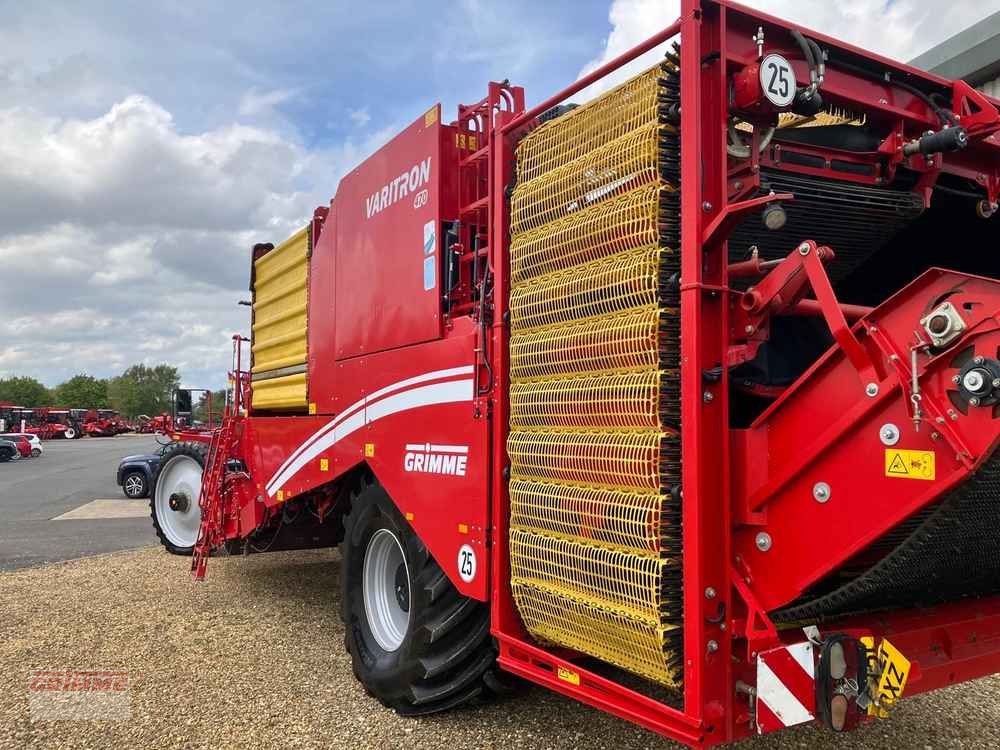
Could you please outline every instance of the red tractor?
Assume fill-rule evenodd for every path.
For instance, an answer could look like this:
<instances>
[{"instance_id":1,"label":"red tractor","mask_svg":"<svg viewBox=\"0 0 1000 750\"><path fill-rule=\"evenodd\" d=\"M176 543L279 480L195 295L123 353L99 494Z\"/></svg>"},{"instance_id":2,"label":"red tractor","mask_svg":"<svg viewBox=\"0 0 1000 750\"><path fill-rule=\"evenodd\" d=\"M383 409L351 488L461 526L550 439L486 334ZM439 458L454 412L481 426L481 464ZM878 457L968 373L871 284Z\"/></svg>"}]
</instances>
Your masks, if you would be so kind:
<instances>
[{"instance_id":1,"label":"red tractor","mask_svg":"<svg viewBox=\"0 0 1000 750\"><path fill-rule=\"evenodd\" d=\"M89 437L111 437L126 432L130 429L118 412L108 409L93 409L87 410L82 419L82 429Z\"/></svg>"},{"instance_id":2,"label":"red tractor","mask_svg":"<svg viewBox=\"0 0 1000 750\"><path fill-rule=\"evenodd\" d=\"M168 551L190 555L198 579L213 553L339 546L344 635L356 675L377 699L405 715L428 714L504 691L511 673L694 747L708 747L810 721L840 732L888 714L900 698L1000 671L1000 284L995 249L1000 238L1000 104L962 83L937 77L725 0L682 0L682 17L641 45L528 110L520 87L498 82L448 124L435 105L339 183L335 197L289 240L252 248L252 357L245 373L236 341L233 396L220 430L179 440L162 457L151 502L156 531ZM580 107L565 100L654 49L656 63Z\"/></svg>"},{"instance_id":3,"label":"red tractor","mask_svg":"<svg viewBox=\"0 0 1000 750\"><path fill-rule=\"evenodd\" d=\"M147 415L139 415L136 420L136 432L143 434L160 433L166 433L174 430L174 420L171 414L165 412L154 417L150 417Z\"/></svg>"},{"instance_id":4,"label":"red tractor","mask_svg":"<svg viewBox=\"0 0 1000 750\"><path fill-rule=\"evenodd\" d=\"M11 402L0 402L0 433L13 432L20 432L22 427L22 422L24 407L15 404Z\"/></svg>"},{"instance_id":5,"label":"red tractor","mask_svg":"<svg viewBox=\"0 0 1000 750\"><path fill-rule=\"evenodd\" d=\"M49 407L41 407L34 409L23 409L22 416L28 423L24 431L29 434L35 434L44 440L57 438L72 439L81 438L85 434L79 419L72 415L70 409Z\"/></svg>"}]
</instances>

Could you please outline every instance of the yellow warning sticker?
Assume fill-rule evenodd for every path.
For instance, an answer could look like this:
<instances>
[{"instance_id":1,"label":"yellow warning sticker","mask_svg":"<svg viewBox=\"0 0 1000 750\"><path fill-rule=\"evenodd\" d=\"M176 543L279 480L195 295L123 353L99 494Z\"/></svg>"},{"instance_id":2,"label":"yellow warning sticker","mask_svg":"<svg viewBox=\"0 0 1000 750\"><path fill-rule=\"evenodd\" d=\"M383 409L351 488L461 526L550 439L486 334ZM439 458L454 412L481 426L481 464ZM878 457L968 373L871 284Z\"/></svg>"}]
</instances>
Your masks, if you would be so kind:
<instances>
[{"instance_id":1,"label":"yellow warning sticker","mask_svg":"<svg viewBox=\"0 0 1000 750\"><path fill-rule=\"evenodd\" d=\"M375 447L373 443L365 443L364 450L364 455L367 457L374 457L375 453Z\"/></svg>"},{"instance_id":2,"label":"yellow warning sticker","mask_svg":"<svg viewBox=\"0 0 1000 750\"><path fill-rule=\"evenodd\" d=\"M890 448L885 450L885 477L923 480L932 480L936 479L935 454L930 451L918 451Z\"/></svg>"},{"instance_id":3,"label":"yellow warning sticker","mask_svg":"<svg viewBox=\"0 0 1000 750\"><path fill-rule=\"evenodd\" d=\"M431 126L437 122L438 116L438 105L435 105L429 110L424 114L425 127Z\"/></svg>"},{"instance_id":4,"label":"yellow warning sticker","mask_svg":"<svg viewBox=\"0 0 1000 750\"><path fill-rule=\"evenodd\" d=\"M557 670L557 675L560 680L567 682L576 686L580 686L580 677L579 673L561 666Z\"/></svg>"},{"instance_id":5,"label":"yellow warning sticker","mask_svg":"<svg viewBox=\"0 0 1000 750\"><path fill-rule=\"evenodd\" d=\"M321 472L329 472L329 462L328 458L320 458L319 467Z\"/></svg>"}]
</instances>

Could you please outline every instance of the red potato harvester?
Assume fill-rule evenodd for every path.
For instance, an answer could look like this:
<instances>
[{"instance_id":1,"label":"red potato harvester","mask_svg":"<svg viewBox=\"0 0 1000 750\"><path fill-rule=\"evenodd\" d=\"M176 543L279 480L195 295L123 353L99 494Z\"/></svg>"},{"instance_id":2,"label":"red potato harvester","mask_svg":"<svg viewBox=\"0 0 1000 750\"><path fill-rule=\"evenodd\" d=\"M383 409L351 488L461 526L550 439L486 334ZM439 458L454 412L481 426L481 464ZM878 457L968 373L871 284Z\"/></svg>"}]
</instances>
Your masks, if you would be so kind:
<instances>
[{"instance_id":1,"label":"red potato harvester","mask_svg":"<svg viewBox=\"0 0 1000 750\"><path fill-rule=\"evenodd\" d=\"M898 699L1000 671L1000 283L997 278L1000 115L995 102L960 81L945 80L741 6L716 0L684 0L680 21L530 110L520 87L498 82L447 125L435 105L339 183L335 197L289 240L252 248L252 358L244 371L236 340L230 401L221 429L179 440L163 457L151 503L158 535L170 551L190 555L198 579L217 549L249 552L340 545L345 634L356 674L375 696L404 715L431 713L506 689L509 672L697 748L815 720L840 732L888 714ZM653 49L656 64L580 107L568 99Z\"/></svg>"}]
</instances>

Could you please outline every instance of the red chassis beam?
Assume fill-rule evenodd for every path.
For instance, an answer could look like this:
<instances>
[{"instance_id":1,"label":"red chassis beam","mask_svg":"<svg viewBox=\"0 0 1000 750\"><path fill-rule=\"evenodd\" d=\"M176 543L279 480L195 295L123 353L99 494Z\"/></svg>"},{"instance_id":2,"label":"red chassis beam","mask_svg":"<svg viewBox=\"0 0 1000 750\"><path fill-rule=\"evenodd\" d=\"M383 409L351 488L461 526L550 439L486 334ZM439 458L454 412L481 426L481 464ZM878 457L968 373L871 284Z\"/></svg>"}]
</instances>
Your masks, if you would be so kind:
<instances>
[{"instance_id":1,"label":"red chassis beam","mask_svg":"<svg viewBox=\"0 0 1000 750\"><path fill-rule=\"evenodd\" d=\"M874 635L876 639L887 638L915 665L907 684L906 695L910 696L1000 672L1000 595L988 598L965 601L925 609L877 614L851 618L824 626L825 632L842 632Z\"/></svg>"}]
</instances>

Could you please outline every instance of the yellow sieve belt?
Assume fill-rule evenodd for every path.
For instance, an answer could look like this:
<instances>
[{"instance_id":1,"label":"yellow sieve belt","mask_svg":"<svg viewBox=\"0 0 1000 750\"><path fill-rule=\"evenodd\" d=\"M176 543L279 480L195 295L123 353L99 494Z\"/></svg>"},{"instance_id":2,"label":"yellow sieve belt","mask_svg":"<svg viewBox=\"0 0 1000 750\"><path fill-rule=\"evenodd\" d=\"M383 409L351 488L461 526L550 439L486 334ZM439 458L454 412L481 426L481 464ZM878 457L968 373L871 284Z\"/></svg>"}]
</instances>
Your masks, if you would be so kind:
<instances>
[{"instance_id":1,"label":"yellow sieve belt","mask_svg":"<svg viewBox=\"0 0 1000 750\"><path fill-rule=\"evenodd\" d=\"M678 685L682 679L680 550L679 463L679 312L671 277L679 271L677 192L678 135L661 115L677 98L678 70L669 60L586 105L541 126L522 140L517 149L517 184L511 199L511 371L509 455L511 460L511 568L513 596L526 627L539 640L571 648L666 685Z\"/></svg>"}]
</instances>

